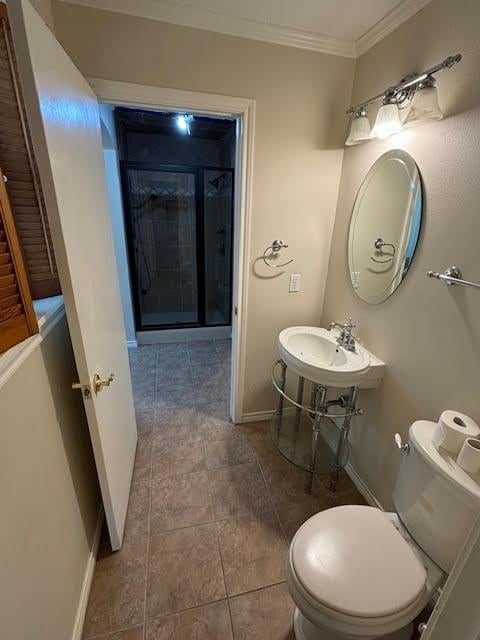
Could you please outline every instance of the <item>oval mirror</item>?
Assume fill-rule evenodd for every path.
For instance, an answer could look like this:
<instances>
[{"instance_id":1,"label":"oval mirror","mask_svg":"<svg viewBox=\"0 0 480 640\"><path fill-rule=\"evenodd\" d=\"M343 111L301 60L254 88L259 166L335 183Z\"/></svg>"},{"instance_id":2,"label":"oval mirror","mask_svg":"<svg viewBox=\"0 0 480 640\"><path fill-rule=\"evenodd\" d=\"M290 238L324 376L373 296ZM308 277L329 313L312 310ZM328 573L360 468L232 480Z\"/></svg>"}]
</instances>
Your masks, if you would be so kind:
<instances>
[{"instance_id":1,"label":"oval mirror","mask_svg":"<svg viewBox=\"0 0 480 640\"><path fill-rule=\"evenodd\" d=\"M412 262L417 244L421 226L423 200L420 174L417 165L411 156L403 150L391 150L380 157L371 167L358 192L350 223L348 247L348 263L352 285L357 295L366 302L374 304L382 302L394 292L403 280Z\"/></svg>"}]
</instances>

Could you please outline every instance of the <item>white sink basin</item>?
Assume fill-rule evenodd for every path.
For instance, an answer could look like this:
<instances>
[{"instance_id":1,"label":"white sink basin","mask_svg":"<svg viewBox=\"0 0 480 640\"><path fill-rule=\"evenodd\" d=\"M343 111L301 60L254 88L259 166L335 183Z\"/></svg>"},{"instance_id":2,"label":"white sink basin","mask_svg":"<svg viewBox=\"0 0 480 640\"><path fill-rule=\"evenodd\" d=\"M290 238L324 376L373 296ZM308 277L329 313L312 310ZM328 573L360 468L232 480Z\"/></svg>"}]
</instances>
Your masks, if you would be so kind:
<instances>
[{"instance_id":1,"label":"white sink basin","mask_svg":"<svg viewBox=\"0 0 480 640\"><path fill-rule=\"evenodd\" d=\"M337 330L329 331L323 328L299 326L286 329L279 334L279 354L286 364L299 375L318 384L338 388L344 388L355 386L362 388L372 388L378 385L383 376L385 364L359 344L356 345L356 352L351 352L340 346L335 342L338 335Z\"/></svg>"}]
</instances>

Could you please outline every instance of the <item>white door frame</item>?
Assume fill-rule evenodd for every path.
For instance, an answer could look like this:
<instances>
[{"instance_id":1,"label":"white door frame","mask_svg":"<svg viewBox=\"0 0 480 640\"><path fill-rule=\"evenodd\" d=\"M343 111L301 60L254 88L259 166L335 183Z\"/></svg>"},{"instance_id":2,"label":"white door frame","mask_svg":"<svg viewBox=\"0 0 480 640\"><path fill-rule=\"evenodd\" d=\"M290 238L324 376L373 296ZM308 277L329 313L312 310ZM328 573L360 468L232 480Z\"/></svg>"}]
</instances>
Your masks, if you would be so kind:
<instances>
[{"instance_id":1,"label":"white door frame","mask_svg":"<svg viewBox=\"0 0 480 640\"><path fill-rule=\"evenodd\" d=\"M251 99L188 91L93 78L87 78L99 101L121 106L169 111L185 111L196 114L235 118L237 122L237 140L235 180L234 235L232 339L232 377L230 401L230 414L234 422L241 422L243 417L245 375L246 317L249 276L250 234L252 209L253 157L255 112L255 101Z\"/></svg>"}]
</instances>

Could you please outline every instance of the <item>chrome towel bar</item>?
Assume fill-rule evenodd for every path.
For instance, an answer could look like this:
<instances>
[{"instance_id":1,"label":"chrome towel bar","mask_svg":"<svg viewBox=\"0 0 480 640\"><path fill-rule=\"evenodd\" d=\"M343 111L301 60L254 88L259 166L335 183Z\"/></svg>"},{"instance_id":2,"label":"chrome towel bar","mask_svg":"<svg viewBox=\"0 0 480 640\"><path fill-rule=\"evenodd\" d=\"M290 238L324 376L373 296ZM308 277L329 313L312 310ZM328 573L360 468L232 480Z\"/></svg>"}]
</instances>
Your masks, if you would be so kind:
<instances>
[{"instance_id":1,"label":"chrome towel bar","mask_svg":"<svg viewBox=\"0 0 480 640\"><path fill-rule=\"evenodd\" d=\"M459 268L455 266L448 267L443 273L430 271L427 272L427 277L436 279L441 280L449 286L458 285L480 289L480 284L469 281L462 279L462 274Z\"/></svg>"}]
</instances>

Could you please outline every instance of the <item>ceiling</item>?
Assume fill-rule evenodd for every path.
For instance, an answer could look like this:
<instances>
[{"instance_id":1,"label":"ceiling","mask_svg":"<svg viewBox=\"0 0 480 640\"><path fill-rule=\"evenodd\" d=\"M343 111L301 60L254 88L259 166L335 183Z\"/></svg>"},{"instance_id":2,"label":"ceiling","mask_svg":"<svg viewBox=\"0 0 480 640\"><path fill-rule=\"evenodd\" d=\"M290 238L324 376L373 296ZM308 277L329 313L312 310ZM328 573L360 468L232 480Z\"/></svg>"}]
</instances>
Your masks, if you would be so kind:
<instances>
[{"instance_id":1,"label":"ceiling","mask_svg":"<svg viewBox=\"0 0 480 640\"><path fill-rule=\"evenodd\" d=\"M120 12L162 21L244 37L350 57L356 57L371 47L426 5L431 0L294 0L182 0L62 0L66 2Z\"/></svg>"},{"instance_id":2,"label":"ceiling","mask_svg":"<svg viewBox=\"0 0 480 640\"><path fill-rule=\"evenodd\" d=\"M185 2L181 0L173 0L172 4L195 7L205 10L254 21L327 35L336 38L348 40L356 40L388 13L402 2L402 0L296 0L242 0L191 0Z\"/></svg>"}]
</instances>

